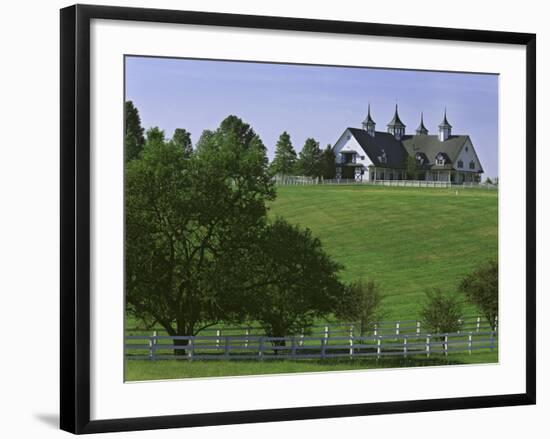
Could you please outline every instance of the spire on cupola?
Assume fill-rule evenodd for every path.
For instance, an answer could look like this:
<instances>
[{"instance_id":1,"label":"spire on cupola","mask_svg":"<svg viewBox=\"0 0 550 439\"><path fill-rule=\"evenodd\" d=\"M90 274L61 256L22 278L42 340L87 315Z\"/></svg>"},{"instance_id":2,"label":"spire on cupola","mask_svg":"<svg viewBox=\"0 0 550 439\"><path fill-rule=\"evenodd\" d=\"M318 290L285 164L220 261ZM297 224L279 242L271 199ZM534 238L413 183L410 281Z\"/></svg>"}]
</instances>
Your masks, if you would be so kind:
<instances>
[{"instance_id":1,"label":"spire on cupola","mask_svg":"<svg viewBox=\"0 0 550 439\"><path fill-rule=\"evenodd\" d=\"M405 134L405 127L406 127L400 119L398 113L398 108L397 103L395 107L395 112L392 120L387 124L388 132L392 134L399 141Z\"/></svg>"},{"instance_id":2,"label":"spire on cupola","mask_svg":"<svg viewBox=\"0 0 550 439\"><path fill-rule=\"evenodd\" d=\"M440 141L444 141L448 139L451 135L451 131L452 127L448 121L446 115L446 109L445 107L444 115L444 119L438 127L439 129L438 136Z\"/></svg>"},{"instance_id":3,"label":"spire on cupola","mask_svg":"<svg viewBox=\"0 0 550 439\"><path fill-rule=\"evenodd\" d=\"M423 118L423 114L421 111L421 119L420 124L416 130L416 134L419 135L426 135L428 134L428 130L424 125Z\"/></svg>"},{"instance_id":4,"label":"spire on cupola","mask_svg":"<svg viewBox=\"0 0 550 439\"><path fill-rule=\"evenodd\" d=\"M374 137L375 135L375 127L376 123L374 121L371 116L370 107L370 102L368 105L368 112L367 116L363 122L362 123L363 129L365 129L370 136Z\"/></svg>"}]
</instances>

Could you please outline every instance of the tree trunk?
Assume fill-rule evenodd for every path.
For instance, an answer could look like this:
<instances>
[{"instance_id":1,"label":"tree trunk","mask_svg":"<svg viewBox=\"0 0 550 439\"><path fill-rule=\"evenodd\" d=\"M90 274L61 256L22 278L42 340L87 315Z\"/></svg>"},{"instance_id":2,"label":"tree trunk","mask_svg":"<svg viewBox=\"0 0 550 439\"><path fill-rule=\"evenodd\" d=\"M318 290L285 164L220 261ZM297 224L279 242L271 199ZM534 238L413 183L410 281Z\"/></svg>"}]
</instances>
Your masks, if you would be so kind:
<instances>
[{"instance_id":1,"label":"tree trunk","mask_svg":"<svg viewBox=\"0 0 550 439\"><path fill-rule=\"evenodd\" d=\"M276 340L271 342L274 348L277 347L282 347L286 346L286 341L284 340ZM274 349L274 355L278 355L282 352L284 353L284 351L281 351ZM276 337L285 337L283 336L273 336Z\"/></svg>"},{"instance_id":2,"label":"tree trunk","mask_svg":"<svg viewBox=\"0 0 550 439\"><path fill-rule=\"evenodd\" d=\"M175 339L171 341L173 341L174 349L174 355L185 355L187 354L187 350L186 348L189 343L189 340L185 339Z\"/></svg>"}]
</instances>

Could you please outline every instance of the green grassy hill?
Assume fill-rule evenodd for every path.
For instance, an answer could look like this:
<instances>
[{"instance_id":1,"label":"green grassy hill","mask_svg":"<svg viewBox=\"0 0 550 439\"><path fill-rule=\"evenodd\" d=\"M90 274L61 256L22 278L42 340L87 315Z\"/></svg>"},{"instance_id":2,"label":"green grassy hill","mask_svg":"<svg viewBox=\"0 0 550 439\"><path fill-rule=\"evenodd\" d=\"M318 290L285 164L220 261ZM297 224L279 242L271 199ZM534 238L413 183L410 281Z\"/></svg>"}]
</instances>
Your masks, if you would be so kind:
<instances>
[{"instance_id":1,"label":"green grassy hill","mask_svg":"<svg viewBox=\"0 0 550 439\"><path fill-rule=\"evenodd\" d=\"M380 282L387 296L384 303L387 320L417 319L426 288L434 287L454 292L460 279L487 259L496 258L498 250L498 192L484 189L458 189L442 189L354 186L312 186L277 187L277 199L270 205L270 215L283 217L289 221L311 229L321 240L326 251L346 267L342 273L342 280L371 279ZM473 307L467 307L470 313L477 312Z\"/></svg>"}]
</instances>

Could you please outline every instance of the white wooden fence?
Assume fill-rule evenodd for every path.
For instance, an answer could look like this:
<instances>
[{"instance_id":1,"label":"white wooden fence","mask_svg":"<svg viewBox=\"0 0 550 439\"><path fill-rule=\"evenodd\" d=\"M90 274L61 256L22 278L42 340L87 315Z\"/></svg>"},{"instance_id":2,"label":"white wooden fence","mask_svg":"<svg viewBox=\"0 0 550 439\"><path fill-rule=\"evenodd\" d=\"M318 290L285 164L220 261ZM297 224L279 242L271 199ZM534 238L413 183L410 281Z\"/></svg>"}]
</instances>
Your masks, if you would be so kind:
<instances>
[{"instance_id":1,"label":"white wooden fence","mask_svg":"<svg viewBox=\"0 0 550 439\"><path fill-rule=\"evenodd\" d=\"M125 347L127 359L156 360L165 359L208 360L223 360L310 359L374 357L378 359L382 357L393 356L404 357L421 355L428 357L433 354L449 355L449 353L464 352L471 354L478 349L494 350L498 345L498 335L496 331L482 332L468 332L413 335L359 336L350 335L346 337L304 337L224 336L220 338L215 336L127 336ZM180 343L174 344L177 339Z\"/></svg>"},{"instance_id":2,"label":"white wooden fence","mask_svg":"<svg viewBox=\"0 0 550 439\"><path fill-rule=\"evenodd\" d=\"M370 335L418 335L426 333L426 326L419 320L399 320L397 321L382 321L367 323L365 332ZM329 322L324 324L312 326L307 334L303 331L294 335L302 338L306 336L330 338L341 336L356 335L361 335L361 324L354 322ZM199 335L210 335L215 336L218 344L224 335L249 337L250 336L266 336L263 330L260 326L248 326L230 327L219 327L207 328L201 331ZM460 320L461 327L458 333L463 332L484 332L497 331L498 327L492 328L485 318L478 316L467 316ZM150 331L146 331L138 328L132 328L127 330L127 334L132 335L151 335ZM162 329L156 328L152 335L167 335Z\"/></svg>"},{"instance_id":3,"label":"white wooden fence","mask_svg":"<svg viewBox=\"0 0 550 439\"><path fill-rule=\"evenodd\" d=\"M497 185L483 183L465 182L458 184L447 181L409 180L359 180L343 178L337 179L325 179L302 176L278 176L273 177L275 184L283 186L296 185L314 185L318 184L325 185L362 185L385 186L408 187L431 188L471 188L498 189Z\"/></svg>"}]
</instances>

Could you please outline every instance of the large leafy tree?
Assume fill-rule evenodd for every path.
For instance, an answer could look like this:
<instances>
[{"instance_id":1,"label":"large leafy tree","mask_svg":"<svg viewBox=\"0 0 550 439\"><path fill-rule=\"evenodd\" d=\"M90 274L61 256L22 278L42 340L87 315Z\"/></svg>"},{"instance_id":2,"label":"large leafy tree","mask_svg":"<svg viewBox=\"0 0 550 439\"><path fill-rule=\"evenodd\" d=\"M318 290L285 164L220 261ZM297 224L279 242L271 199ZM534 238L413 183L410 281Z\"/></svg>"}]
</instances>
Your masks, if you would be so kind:
<instances>
[{"instance_id":1,"label":"large leafy tree","mask_svg":"<svg viewBox=\"0 0 550 439\"><path fill-rule=\"evenodd\" d=\"M335 304L342 300L345 286L338 280L338 273L342 267L331 259L324 251L320 241L314 237L309 229L302 229L279 218L265 228L258 245L258 253L254 257L253 265L257 271L255 277L258 281L259 287L250 299L249 306L251 318L258 321L267 335L274 337L283 337L298 333L302 330L307 331L317 317L327 316L333 311Z\"/></svg>"},{"instance_id":2,"label":"large leafy tree","mask_svg":"<svg viewBox=\"0 0 550 439\"><path fill-rule=\"evenodd\" d=\"M145 142L144 134L144 130L141 125L141 121L138 110L134 105L132 101L125 101L125 161L127 162L138 157L142 150Z\"/></svg>"},{"instance_id":3,"label":"large leafy tree","mask_svg":"<svg viewBox=\"0 0 550 439\"><path fill-rule=\"evenodd\" d=\"M299 173L306 176L317 177L321 176L321 168L320 164L321 150L319 146L319 142L312 138L308 138L299 154L299 157L297 163L297 169Z\"/></svg>"},{"instance_id":4,"label":"large leafy tree","mask_svg":"<svg viewBox=\"0 0 550 439\"><path fill-rule=\"evenodd\" d=\"M128 309L136 316L149 324L157 322L171 335L194 335L202 329L222 321L239 321L246 312L246 296L259 287L258 281L252 274L251 254L265 228L266 202L274 198L274 190L267 169L267 161L264 145L254 131L237 117L231 116L224 120L216 131L203 135L196 152L186 159L180 147L172 142L166 142L161 130L153 129L148 132L148 139L140 158L126 164L126 283ZM176 340L174 344L187 345Z\"/></svg>"},{"instance_id":5,"label":"large leafy tree","mask_svg":"<svg viewBox=\"0 0 550 439\"><path fill-rule=\"evenodd\" d=\"M186 158L187 158L191 155L193 151L191 138L191 134L186 130L182 128L176 128L172 137L171 142L175 145L180 148Z\"/></svg>"},{"instance_id":6,"label":"large leafy tree","mask_svg":"<svg viewBox=\"0 0 550 439\"><path fill-rule=\"evenodd\" d=\"M336 175L336 158L335 154L331 145L330 144L321 152L320 159L320 175L325 179L334 179Z\"/></svg>"},{"instance_id":7,"label":"large leafy tree","mask_svg":"<svg viewBox=\"0 0 550 439\"><path fill-rule=\"evenodd\" d=\"M498 261L492 260L487 262L465 277L459 284L459 290L466 294L466 299L477 306L484 315L492 328L496 327L498 312Z\"/></svg>"},{"instance_id":8,"label":"large leafy tree","mask_svg":"<svg viewBox=\"0 0 550 439\"><path fill-rule=\"evenodd\" d=\"M290 136L285 130L280 136L277 142L274 159L271 164L270 167L272 174L290 175L294 173L296 163L297 155L291 142Z\"/></svg>"}]
</instances>

